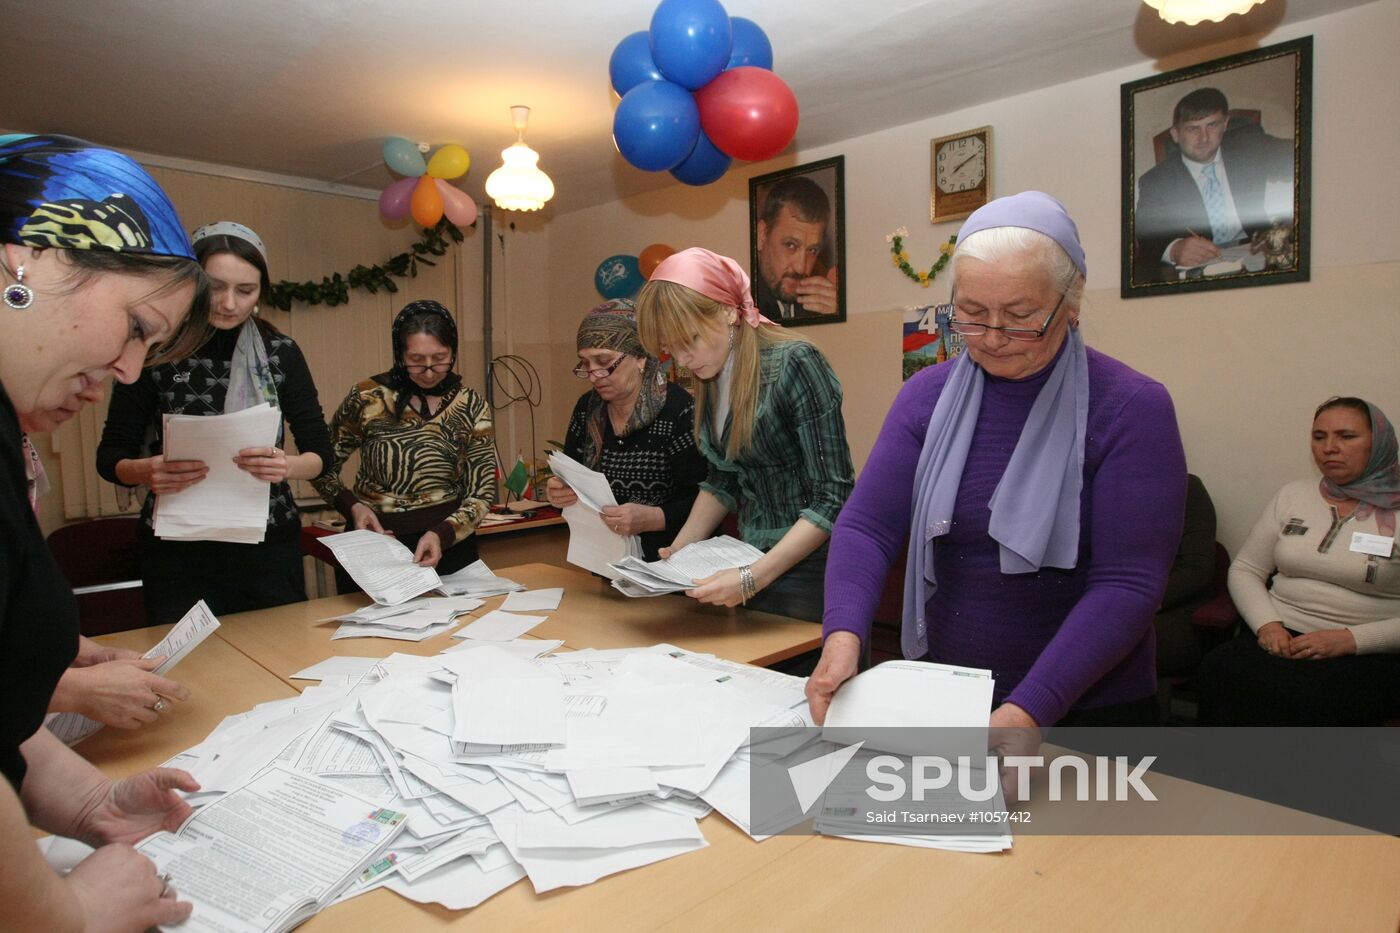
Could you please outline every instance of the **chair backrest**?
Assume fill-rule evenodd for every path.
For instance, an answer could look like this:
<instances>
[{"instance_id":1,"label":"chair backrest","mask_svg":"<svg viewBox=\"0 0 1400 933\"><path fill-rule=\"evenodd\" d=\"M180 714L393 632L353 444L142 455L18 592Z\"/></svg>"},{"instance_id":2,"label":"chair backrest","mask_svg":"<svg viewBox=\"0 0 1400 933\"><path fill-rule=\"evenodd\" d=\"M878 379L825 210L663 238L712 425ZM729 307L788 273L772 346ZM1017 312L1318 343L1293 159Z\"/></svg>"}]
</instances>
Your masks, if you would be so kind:
<instances>
[{"instance_id":1,"label":"chair backrest","mask_svg":"<svg viewBox=\"0 0 1400 933\"><path fill-rule=\"evenodd\" d=\"M84 635L92 636L146 625L136 538L139 519L131 515L78 522L57 529L47 537L48 546L78 599L81 628Z\"/></svg>"}]
</instances>

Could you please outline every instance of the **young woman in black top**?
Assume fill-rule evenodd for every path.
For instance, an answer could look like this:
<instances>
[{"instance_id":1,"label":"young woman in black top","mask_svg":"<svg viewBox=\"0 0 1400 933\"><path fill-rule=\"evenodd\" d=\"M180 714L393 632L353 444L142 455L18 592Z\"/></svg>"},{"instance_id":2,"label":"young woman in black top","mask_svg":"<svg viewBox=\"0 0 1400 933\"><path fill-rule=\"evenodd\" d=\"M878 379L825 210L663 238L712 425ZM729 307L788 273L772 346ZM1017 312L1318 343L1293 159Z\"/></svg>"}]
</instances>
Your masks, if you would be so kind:
<instances>
[{"instance_id":1,"label":"young woman in black top","mask_svg":"<svg viewBox=\"0 0 1400 933\"><path fill-rule=\"evenodd\" d=\"M258 300L269 288L266 250L257 234L241 224L221 222L200 227L193 236L195 253L211 282L210 337L190 358L147 369L134 384L116 387L98 452L98 473L116 484L148 487L138 538L147 615L150 625L176 621L200 598L218 615L264 608L306 599L299 541L300 518L287 480L315 478L330 460L329 437L316 389L303 356L295 342L258 316ZM202 461L169 461L161 453L163 414L215 415L234 412L266 402L280 408L301 453L288 455L280 441L271 447L240 450L238 467L270 484L267 535L259 544L212 541L161 540L154 535L152 514L157 495L183 490L205 478L209 469ZM142 450L151 431L156 439L149 453Z\"/></svg>"}]
</instances>

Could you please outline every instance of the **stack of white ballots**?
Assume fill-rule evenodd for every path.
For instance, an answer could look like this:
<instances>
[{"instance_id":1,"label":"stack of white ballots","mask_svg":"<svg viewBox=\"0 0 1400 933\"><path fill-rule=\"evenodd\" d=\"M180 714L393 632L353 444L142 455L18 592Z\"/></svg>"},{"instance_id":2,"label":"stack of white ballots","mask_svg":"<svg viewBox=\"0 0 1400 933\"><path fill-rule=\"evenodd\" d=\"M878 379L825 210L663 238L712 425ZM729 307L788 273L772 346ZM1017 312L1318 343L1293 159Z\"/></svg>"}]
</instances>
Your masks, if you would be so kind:
<instances>
[{"instance_id":1,"label":"stack of white ballots","mask_svg":"<svg viewBox=\"0 0 1400 933\"><path fill-rule=\"evenodd\" d=\"M244 787L273 765L313 778L359 802L361 810L404 813L404 832L335 899L342 900L382 886L415 901L468 909L525 876L537 892L585 884L610 874L691 852L707 845L697 822L714 805L748 832L748 740L751 726L808 724L802 679L664 645L602 651L586 650L532 659L505 645L422 657L397 654L326 679L294 698L267 703L225 721L203 742L167 763L189 769L204 788L190 802L204 806ZM256 819L257 845L293 857L315 857L295 822ZM179 892L195 902L195 919L209 905L182 885Z\"/></svg>"},{"instance_id":2,"label":"stack of white ballots","mask_svg":"<svg viewBox=\"0 0 1400 933\"><path fill-rule=\"evenodd\" d=\"M483 599L507 593L526 590L525 586L514 581L495 575L481 559L458 571L442 577L437 589L448 596L469 596Z\"/></svg>"},{"instance_id":3,"label":"stack of white ballots","mask_svg":"<svg viewBox=\"0 0 1400 933\"><path fill-rule=\"evenodd\" d=\"M664 560L649 562L633 557L626 557L608 565L615 575L611 585L628 597L656 596L692 589L696 581L722 570L749 565L763 557L763 552L744 542L726 535L722 535L688 545Z\"/></svg>"},{"instance_id":4,"label":"stack of white ballots","mask_svg":"<svg viewBox=\"0 0 1400 933\"><path fill-rule=\"evenodd\" d=\"M996 852L1012 848L1012 836L998 768L987 765L987 734L995 684L990 670L900 659L879 664L848 681L834 697L824 724L824 736L845 747L858 740L864 743L850 764L828 788L814 827L821 833L862 840L970 852ZM877 809L867 792L866 764L883 751L907 756L936 753L953 767L948 785L938 790L923 789L918 800L880 808L882 816L899 815L894 823L881 823L882 834L871 834L870 814ZM966 800L961 794L964 785L978 792L994 789L986 801ZM937 742L937 748L921 748L928 741Z\"/></svg>"},{"instance_id":5,"label":"stack of white ballots","mask_svg":"<svg viewBox=\"0 0 1400 933\"><path fill-rule=\"evenodd\" d=\"M379 637L418 642L450 631L456 627L458 617L481 606L484 600L467 597L440 598L427 597L392 606L372 605L331 619L344 622L331 637L335 639L358 637Z\"/></svg>"},{"instance_id":6,"label":"stack of white ballots","mask_svg":"<svg viewBox=\"0 0 1400 933\"><path fill-rule=\"evenodd\" d=\"M239 543L259 543L264 541L270 500L270 486L232 462L242 448L274 447L283 413L266 403L233 413L208 416L165 414L163 425L165 459L203 461L209 472L203 479L181 491L158 494L154 516L154 533L163 539L225 541Z\"/></svg>"}]
</instances>

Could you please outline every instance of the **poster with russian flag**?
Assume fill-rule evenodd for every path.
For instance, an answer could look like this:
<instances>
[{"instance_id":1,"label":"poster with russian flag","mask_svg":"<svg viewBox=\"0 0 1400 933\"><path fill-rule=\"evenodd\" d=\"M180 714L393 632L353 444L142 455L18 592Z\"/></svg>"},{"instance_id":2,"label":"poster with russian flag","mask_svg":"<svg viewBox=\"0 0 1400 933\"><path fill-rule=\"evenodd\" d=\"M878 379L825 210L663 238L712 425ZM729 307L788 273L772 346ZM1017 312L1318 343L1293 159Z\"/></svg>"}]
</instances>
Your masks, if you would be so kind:
<instances>
[{"instance_id":1,"label":"poster with russian flag","mask_svg":"<svg viewBox=\"0 0 1400 933\"><path fill-rule=\"evenodd\" d=\"M963 351L965 344L963 338L949 329L947 323L951 310L951 305L935 305L905 309L903 320L903 380L907 381L912 375L927 366L944 362L955 357Z\"/></svg>"}]
</instances>

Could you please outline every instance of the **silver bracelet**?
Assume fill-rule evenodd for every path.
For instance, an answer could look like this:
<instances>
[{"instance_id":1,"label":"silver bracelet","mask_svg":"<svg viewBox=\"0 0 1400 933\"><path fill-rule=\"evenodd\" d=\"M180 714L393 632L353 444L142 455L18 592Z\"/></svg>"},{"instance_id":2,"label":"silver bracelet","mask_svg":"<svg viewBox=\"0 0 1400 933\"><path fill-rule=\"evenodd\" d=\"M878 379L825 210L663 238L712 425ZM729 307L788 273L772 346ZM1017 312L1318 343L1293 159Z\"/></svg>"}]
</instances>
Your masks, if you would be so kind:
<instances>
[{"instance_id":1,"label":"silver bracelet","mask_svg":"<svg viewBox=\"0 0 1400 933\"><path fill-rule=\"evenodd\" d=\"M745 565L738 568L741 581L741 594L742 604L746 605L749 599L753 597L757 594L757 588L752 574L751 565Z\"/></svg>"}]
</instances>

